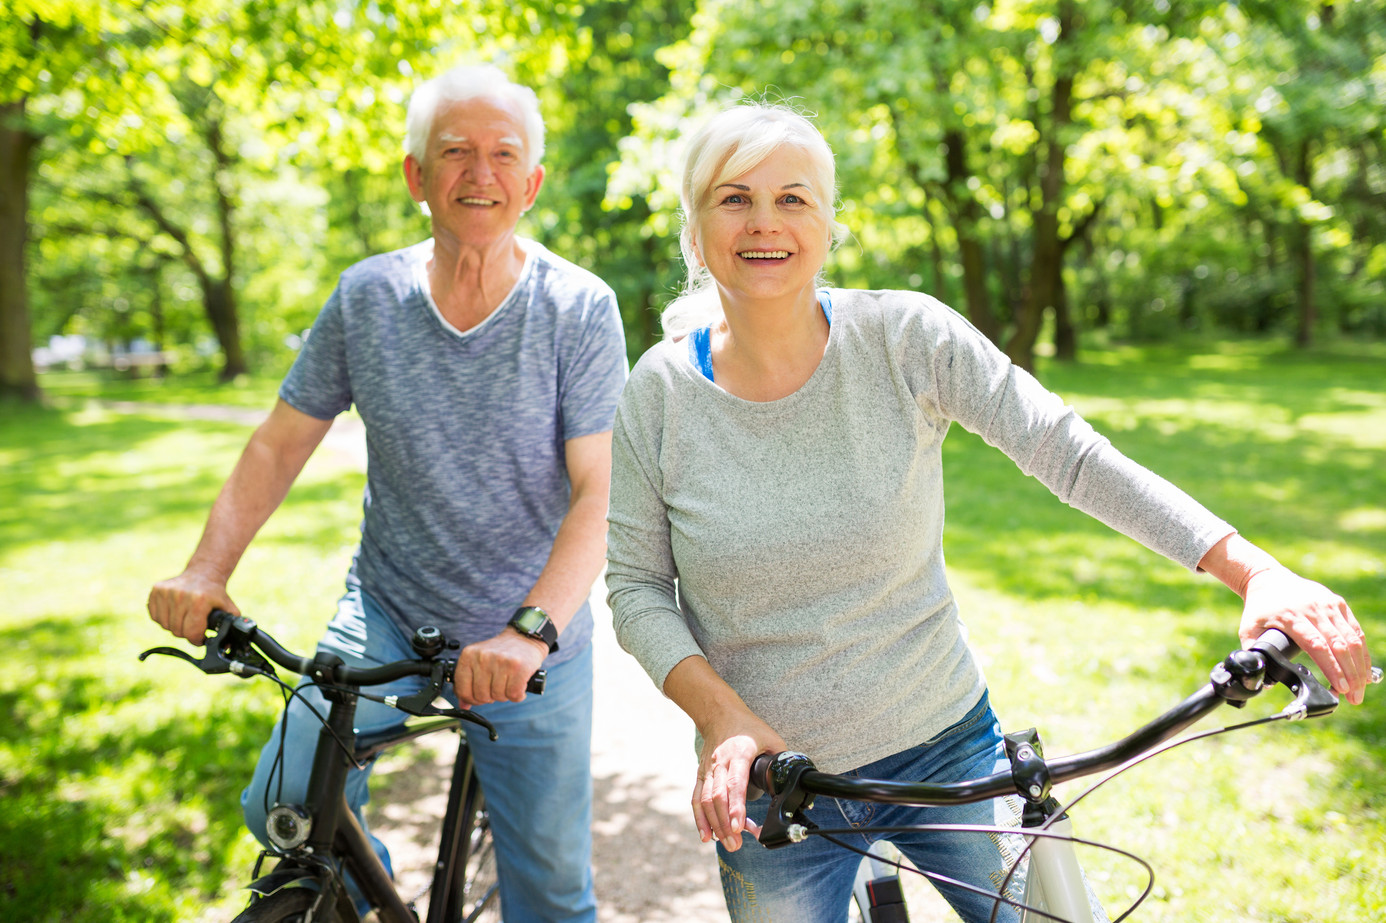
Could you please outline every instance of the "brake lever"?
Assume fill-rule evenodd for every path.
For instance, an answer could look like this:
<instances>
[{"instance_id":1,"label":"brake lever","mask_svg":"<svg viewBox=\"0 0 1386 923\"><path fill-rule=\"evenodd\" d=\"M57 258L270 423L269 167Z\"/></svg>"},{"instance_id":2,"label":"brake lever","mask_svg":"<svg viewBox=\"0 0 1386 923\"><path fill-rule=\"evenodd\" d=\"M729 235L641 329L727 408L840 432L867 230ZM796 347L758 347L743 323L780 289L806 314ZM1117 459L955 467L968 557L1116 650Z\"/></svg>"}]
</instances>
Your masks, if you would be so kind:
<instances>
[{"instance_id":1,"label":"brake lever","mask_svg":"<svg viewBox=\"0 0 1386 923\"><path fill-rule=\"evenodd\" d=\"M248 644L256 629L255 622L242 616L225 615L218 620L218 627L215 635L204 641L202 658L195 657L184 650L161 646L145 651L139 655L140 662L154 654L172 656L190 663L208 675L231 673L244 677L261 673L273 673L271 664ZM234 644L238 645L237 660L228 659L224 654Z\"/></svg>"},{"instance_id":2,"label":"brake lever","mask_svg":"<svg viewBox=\"0 0 1386 923\"><path fill-rule=\"evenodd\" d=\"M484 727L492 740L498 740L498 732L489 721L468 709L446 708L441 710L432 704L441 693L443 684L455 664L450 661L434 661L431 667L428 683L417 693L404 697L387 696L381 701L392 707L418 717L446 717L468 721ZM526 692L543 695L546 685L547 672L542 669L535 672L527 682Z\"/></svg>"},{"instance_id":3,"label":"brake lever","mask_svg":"<svg viewBox=\"0 0 1386 923\"><path fill-rule=\"evenodd\" d=\"M1269 680L1283 684L1295 694L1295 699L1281 711L1290 720L1300 720L1306 717L1319 717L1330 714L1335 710L1339 703L1338 697L1320 682L1307 667L1291 660L1274 647L1253 645L1253 649L1259 651L1265 659L1265 675Z\"/></svg>"}]
</instances>

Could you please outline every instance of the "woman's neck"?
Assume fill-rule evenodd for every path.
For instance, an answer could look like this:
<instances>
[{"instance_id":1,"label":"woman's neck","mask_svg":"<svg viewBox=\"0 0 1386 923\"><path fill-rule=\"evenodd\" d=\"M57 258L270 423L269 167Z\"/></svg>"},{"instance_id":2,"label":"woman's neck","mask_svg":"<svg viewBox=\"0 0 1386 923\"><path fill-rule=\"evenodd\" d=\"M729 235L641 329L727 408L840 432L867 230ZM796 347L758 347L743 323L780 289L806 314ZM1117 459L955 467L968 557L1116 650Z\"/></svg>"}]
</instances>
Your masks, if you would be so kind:
<instances>
[{"instance_id":1,"label":"woman's neck","mask_svg":"<svg viewBox=\"0 0 1386 923\"><path fill-rule=\"evenodd\" d=\"M820 364L828 341L829 325L815 294L811 291L781 303L759 302L747 305L723 301L724 321L712 329L711 352L716 382L731 394L752 401L772 401L792 394L805 384Z\"/></svg>"}]
</instances>

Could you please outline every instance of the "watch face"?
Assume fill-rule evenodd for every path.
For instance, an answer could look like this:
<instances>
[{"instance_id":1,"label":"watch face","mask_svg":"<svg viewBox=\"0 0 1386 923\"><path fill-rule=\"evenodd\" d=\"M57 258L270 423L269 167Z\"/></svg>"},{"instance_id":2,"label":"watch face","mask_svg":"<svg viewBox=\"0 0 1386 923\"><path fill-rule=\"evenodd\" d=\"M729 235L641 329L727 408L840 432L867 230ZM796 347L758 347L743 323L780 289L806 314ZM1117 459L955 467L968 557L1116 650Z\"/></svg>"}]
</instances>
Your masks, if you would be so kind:
<instances>
[{"instance_id":1,"label":"watch face","mask_svg":"<svg viewBox=\"0 0 1386 923\"><path fill-rule=\"evenodd\" d=\"M542 611L535 608L525 608L518 611L512 619L512 623L524 633L533 633L537 631L547 617Z\"/></svg>"}]
</instances>

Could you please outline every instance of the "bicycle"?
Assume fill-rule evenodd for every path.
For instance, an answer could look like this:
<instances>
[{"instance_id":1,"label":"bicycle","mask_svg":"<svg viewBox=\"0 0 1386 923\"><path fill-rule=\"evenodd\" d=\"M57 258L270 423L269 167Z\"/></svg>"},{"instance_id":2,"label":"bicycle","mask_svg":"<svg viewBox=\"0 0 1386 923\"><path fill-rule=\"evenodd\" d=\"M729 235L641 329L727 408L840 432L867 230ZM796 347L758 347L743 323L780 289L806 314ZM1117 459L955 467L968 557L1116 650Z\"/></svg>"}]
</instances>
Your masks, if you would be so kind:
<instances>
[{"instance_id":1,"label":"bicycle","mask_svg":"<svg viewBox=\"0 0 1386 923\"><path fill-rule=\"evenodd\" d=\"M426 923L489 923L500 920L495 860L484 794L476 776L463 722L475 724L497 740L497 732L487 720L467 709L439 708L433 704L451 678L457 661L444 656L460 647L431 625L417 630L410 643L421 659L392 662L365 669L346 667L336 655L320 653L310 658L287 651L252 620L216 609L210 616L204 652L200 659L182 650L161 646L141 653L141 662L155 653L185 659L209 675L228 673L244 678L264 676L293 692L277 675L274 664L305 677L318 686L330 704L320 732L304 804L275 804L268 813L267 834L271 845L261 852L249 883L250 901L234 923L358 923L360 917L346 890L344 874L349 871L381 923L417 923L420 894L407 900L400 895L345 799L348 769L363 766L395 746L444 730L458 731L459 739L431 884ZM357 735L353 723L359 697L387 704L419 719L372 735ZM377 697L361 690L408 676L428 677L424 687L414 695ZM542 669L529 679L527 691L542 695L547 674ZM273 869L261 875L266 859L278 859Z\"/></svg>"},{"instance_id":2,"label":"bicycle","mask_svg":"<svg viewBox=\"0 0 1386 923\"><path fill-rule=\"evenodd\" d=\"M1270 629L1247 650L1234 650L1213 669L1207 684L1138 730L1102 748L1046 761L1039 734L1033 728L1004 735L1010 770L956 783L936 784L860 778L819 772L806 755L790 752L762 755L753 762L749 783L772 798L758 841L769 849L779 849L818 835L866 858L852 898L864 923L908 923L908 913L898 876L903 870L930 877L930 872L903 865L892 848L863 850L836 838L851 835L926 830L956 830L1023 837L1024 846L1014 868L1018 869L1028 855L1023 895L1017 902L993 893L993 921L1004 902L1020 909L1022 922L1105 923L1108 917L1089 890L1076 857L1075 844L1103 845L1075 839L1068 812L1091 791L1137 763L1192 740L1273 721L1325 716L1335 710L1339 701L1305 666L1293 662L1299 648L1281 632ZM804 814L817 796L911 806L942 806L972 803L1015 795L1024 801L1021 828L936 826L828 828L814 826ZM1225 704L1240 708L1269 686L1283 684L1295 697L1279 714L1187 737L1163 746L1183 730ZM1053 785L1108 771L1112 773L1063 806L1051 795ZM1154 890L1153 869L1137 857L1121 853L1146 867L1146 888L1113 922L1127 919ZM1372 683L1381 683L1382 670L1372 667Z\"/></svg>"}]
</instances>

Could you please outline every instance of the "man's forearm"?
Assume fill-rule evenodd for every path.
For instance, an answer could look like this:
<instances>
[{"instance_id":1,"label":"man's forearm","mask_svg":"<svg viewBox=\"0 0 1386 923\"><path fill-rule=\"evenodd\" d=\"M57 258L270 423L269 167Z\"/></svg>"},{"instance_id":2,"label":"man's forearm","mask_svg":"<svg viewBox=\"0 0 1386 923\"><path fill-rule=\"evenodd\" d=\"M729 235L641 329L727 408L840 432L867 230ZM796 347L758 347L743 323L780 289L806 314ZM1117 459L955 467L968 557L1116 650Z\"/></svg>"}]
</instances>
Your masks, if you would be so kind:
<instances>
[{"instance_id":1,"label":"man's forearm","mask_svg":"<svg viewBox=\"0 0 1386 923\"><path fill-rule=\"evenodd\" d=\"M591 589L605 564L606 513L605 495L600 498L589 495L575 498L557 533L550 555L542 572L523 603L544 608L560 634L590 595Z\"/></svg>"}]
</instances>

